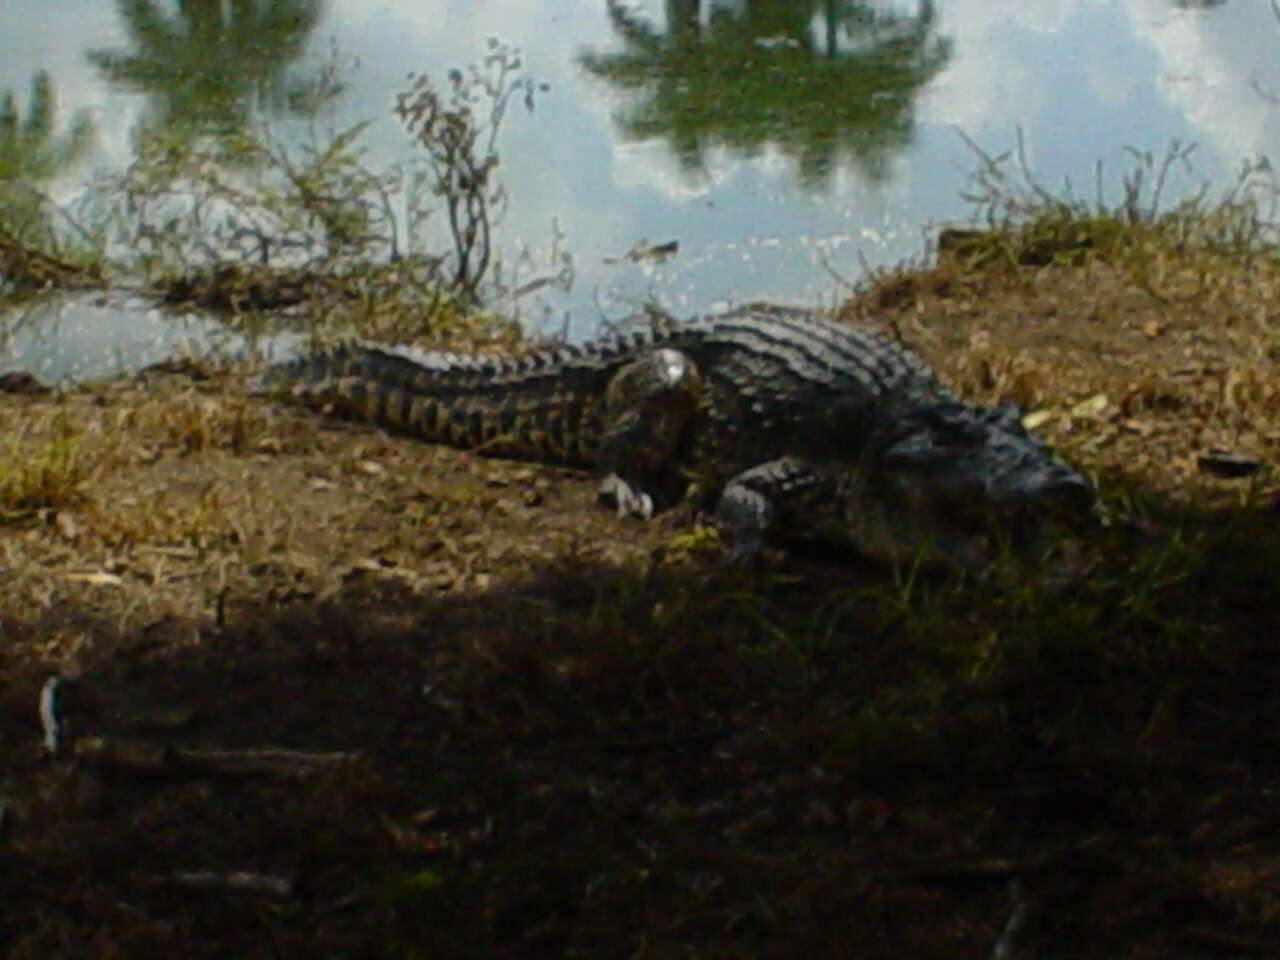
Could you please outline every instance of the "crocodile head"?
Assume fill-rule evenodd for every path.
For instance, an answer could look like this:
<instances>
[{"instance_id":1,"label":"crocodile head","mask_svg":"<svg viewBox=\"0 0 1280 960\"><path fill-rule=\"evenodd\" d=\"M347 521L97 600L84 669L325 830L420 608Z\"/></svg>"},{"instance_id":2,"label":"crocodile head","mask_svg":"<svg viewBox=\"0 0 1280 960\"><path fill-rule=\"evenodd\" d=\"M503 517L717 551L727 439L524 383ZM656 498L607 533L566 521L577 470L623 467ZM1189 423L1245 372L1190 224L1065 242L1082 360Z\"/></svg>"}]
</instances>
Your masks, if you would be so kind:
<instances>
[{"instance_id":1,"label":"crocodile head","mask_svg":"<svg viewBox=\"0 0 1280 960\"><path fill-rule=\"evenodd\" d=\"M890 530L882 531L895 543L923 547L947 565L970 569L989 563L999 538L1018 543L1032 542L1050 516L1086 513L1094 501L1094 489L1084 477L1063 463L1023 427L1019 410L1015 406L987 407L946 403L913 408L894 418L894 427L877 446L874 468L866 478L867 492L875 494ZM899 557L901 548L890 548Z\"/></svg>"}]
</instances>

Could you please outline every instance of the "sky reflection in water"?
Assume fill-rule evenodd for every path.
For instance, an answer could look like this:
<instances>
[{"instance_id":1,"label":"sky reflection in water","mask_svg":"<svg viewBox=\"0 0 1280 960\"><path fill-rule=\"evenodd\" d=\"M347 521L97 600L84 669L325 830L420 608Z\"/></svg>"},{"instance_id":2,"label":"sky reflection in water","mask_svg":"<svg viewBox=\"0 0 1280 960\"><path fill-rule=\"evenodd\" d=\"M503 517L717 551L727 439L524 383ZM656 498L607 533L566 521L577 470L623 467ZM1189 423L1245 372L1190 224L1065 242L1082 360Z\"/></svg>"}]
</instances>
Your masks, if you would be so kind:
<instances>
[{"instance_id":1,"label":"sky reflection in water","mask_svg":"<svg viewBox=\"0 0 1280 960\"><path fill-rule=\"evenodd\" d=\"M300 92L336 43L346 70L333 121L338 127L376 116L367 138L370 166L395 163L413 150L389 109L412 70L438 76L481 55L490 35L523 49L526 71L550 85L533 116L514 110L501 141L501 172L512 201L498 238L509 266L525 250L520 280L552 273L553 236L573 257L575 282L568 292L546 287L515 305L532 324L582 337L650 297L680 315L762 298L819 305L835 303L845 292L835 276L856 280L863 268L922 255L934 224L968 215L961 193L976 162L956 127L994 154L1009 148L1022 129L1032 165L1051 186L1068 178L1090 195L1094 165L1101 159L1116 197L1127 145L1159 154L1172 139L1198 142L1195 172L1176 183L1173 198L1207 180L1224 187L1246 157L1276 154L1280 132L1280 26L1269 4L1202 5L1161 0L1047 0L1022 6L979 1L907 2L676 0L622 4L598 0L477 0L471 4L289 0L173 4L159 0L11 0L0 17L0 90L11 94L10 124L0 123L0 174L38 176L54 196L65 201L90 170L122 167L142 133L190 124L229 128L267 112L282 130L302 129ZM103 354L103 317L63 306L56 336L13 338L3 368L40 367L58 340L57 355ZM679 256L665 262L607 263L642 241L680 241ZM113 321L121 339L140 337Z\"/></svg>"}]
</instances>

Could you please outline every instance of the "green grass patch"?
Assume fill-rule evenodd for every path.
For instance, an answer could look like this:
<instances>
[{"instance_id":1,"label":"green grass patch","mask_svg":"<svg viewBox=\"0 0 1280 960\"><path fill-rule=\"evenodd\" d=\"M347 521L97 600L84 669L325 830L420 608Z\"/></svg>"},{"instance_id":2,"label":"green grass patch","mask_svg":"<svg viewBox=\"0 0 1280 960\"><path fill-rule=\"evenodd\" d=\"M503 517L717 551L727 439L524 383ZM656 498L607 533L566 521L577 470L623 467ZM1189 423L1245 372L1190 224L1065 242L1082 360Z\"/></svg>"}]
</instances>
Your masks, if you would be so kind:
<instances>
[{"instance_id":1,"label":"green grass patch","mask_svg":"<svg viewBox=\"0 0 1280 960\"><path fill-rule=\"evenodd\" d=\"M60 411L54 415L48 430L49 436L33 445L29 443L21 428L5 437L0 455L0 510L7 514L25 516L35 511L68 507L82 499L85 487L95 472L95 461L84 450L79 429L67 411Z\"/></svg>"}]
</instances>

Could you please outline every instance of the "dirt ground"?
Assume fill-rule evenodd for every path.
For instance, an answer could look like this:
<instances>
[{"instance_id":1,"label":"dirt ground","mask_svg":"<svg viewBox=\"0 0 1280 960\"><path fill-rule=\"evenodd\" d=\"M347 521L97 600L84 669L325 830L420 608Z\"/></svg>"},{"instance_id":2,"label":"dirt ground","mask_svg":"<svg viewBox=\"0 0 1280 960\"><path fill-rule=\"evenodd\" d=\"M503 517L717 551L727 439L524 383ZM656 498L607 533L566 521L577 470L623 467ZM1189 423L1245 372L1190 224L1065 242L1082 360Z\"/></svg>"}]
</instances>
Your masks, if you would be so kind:
<instances>
[{"instance_id":1,"label":"dirt ground","mask_svg":"<svg viewBox=\"0 0 1280 960\"><path fill-rule=\"evenodd\" d=\"M1187 683L1149 645L1124 664L1089 651L1052 663L1103 665L1030 700L955 664L998 635L1018 635L1019 603L990 586L929 585L949 619L918 634L919 600L903 576L854 561L775 554L763 572L727 568L679 509L645 526L596 509L590 477L434 447L247 396L241 375L186 366L57 395L2 396L0 663L0 939L10 957L1268 956L1280 926L1280 845L1276 844L1274 711L1261 688L1273 678L1261 639L1233 646L1233 672ZM1149 276L1094 261L1064 268L905 271L881 278L840 312L903 337L968 398L1019 400L1038 432L1098 480L1111 524L1176 541L1180 511L1246 510L1258 538L1276 537L1274 455L1280 429L1272 331L1280 308L1265 279L1243 267L1222 277ZM1233 607L1203 629L1260 635L1277 605L1269 582L1224 593ZM1201 468L1197 457L1215 448L1259 458L1253 479L1225 479ZM1152 568L1152 604L1132 642L1164 637L1161 604L1194 581L1162 581ZM57 749L46 743L39 703L49 677L56 677ZM1107 602L1135 618L1131 593ZM1140 692L1111 699L1104 682ZM1254 705L1232 718L1233 698Z\"/></svg>"}]
</instances>

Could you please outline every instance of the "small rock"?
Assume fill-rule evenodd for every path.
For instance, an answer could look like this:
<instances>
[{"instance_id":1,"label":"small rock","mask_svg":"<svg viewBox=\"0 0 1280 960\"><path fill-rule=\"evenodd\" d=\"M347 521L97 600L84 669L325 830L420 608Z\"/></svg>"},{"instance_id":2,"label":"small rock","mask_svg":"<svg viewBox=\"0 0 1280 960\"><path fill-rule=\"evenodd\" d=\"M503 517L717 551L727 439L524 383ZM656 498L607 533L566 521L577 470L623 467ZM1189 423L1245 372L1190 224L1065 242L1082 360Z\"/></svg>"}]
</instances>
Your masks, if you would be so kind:
<instances>
[{"instance_id":1,"label":"small rock","mask_svg":"<svg viewBox=\"0 0 1280 960\"><path fill-rule=\"evenodd\" d=\"M35 395L47 394L51 392L51 388L43 384L38 378L26 371L14 371L0 375L0 393Z\"/></svg>"}]
</instances>

